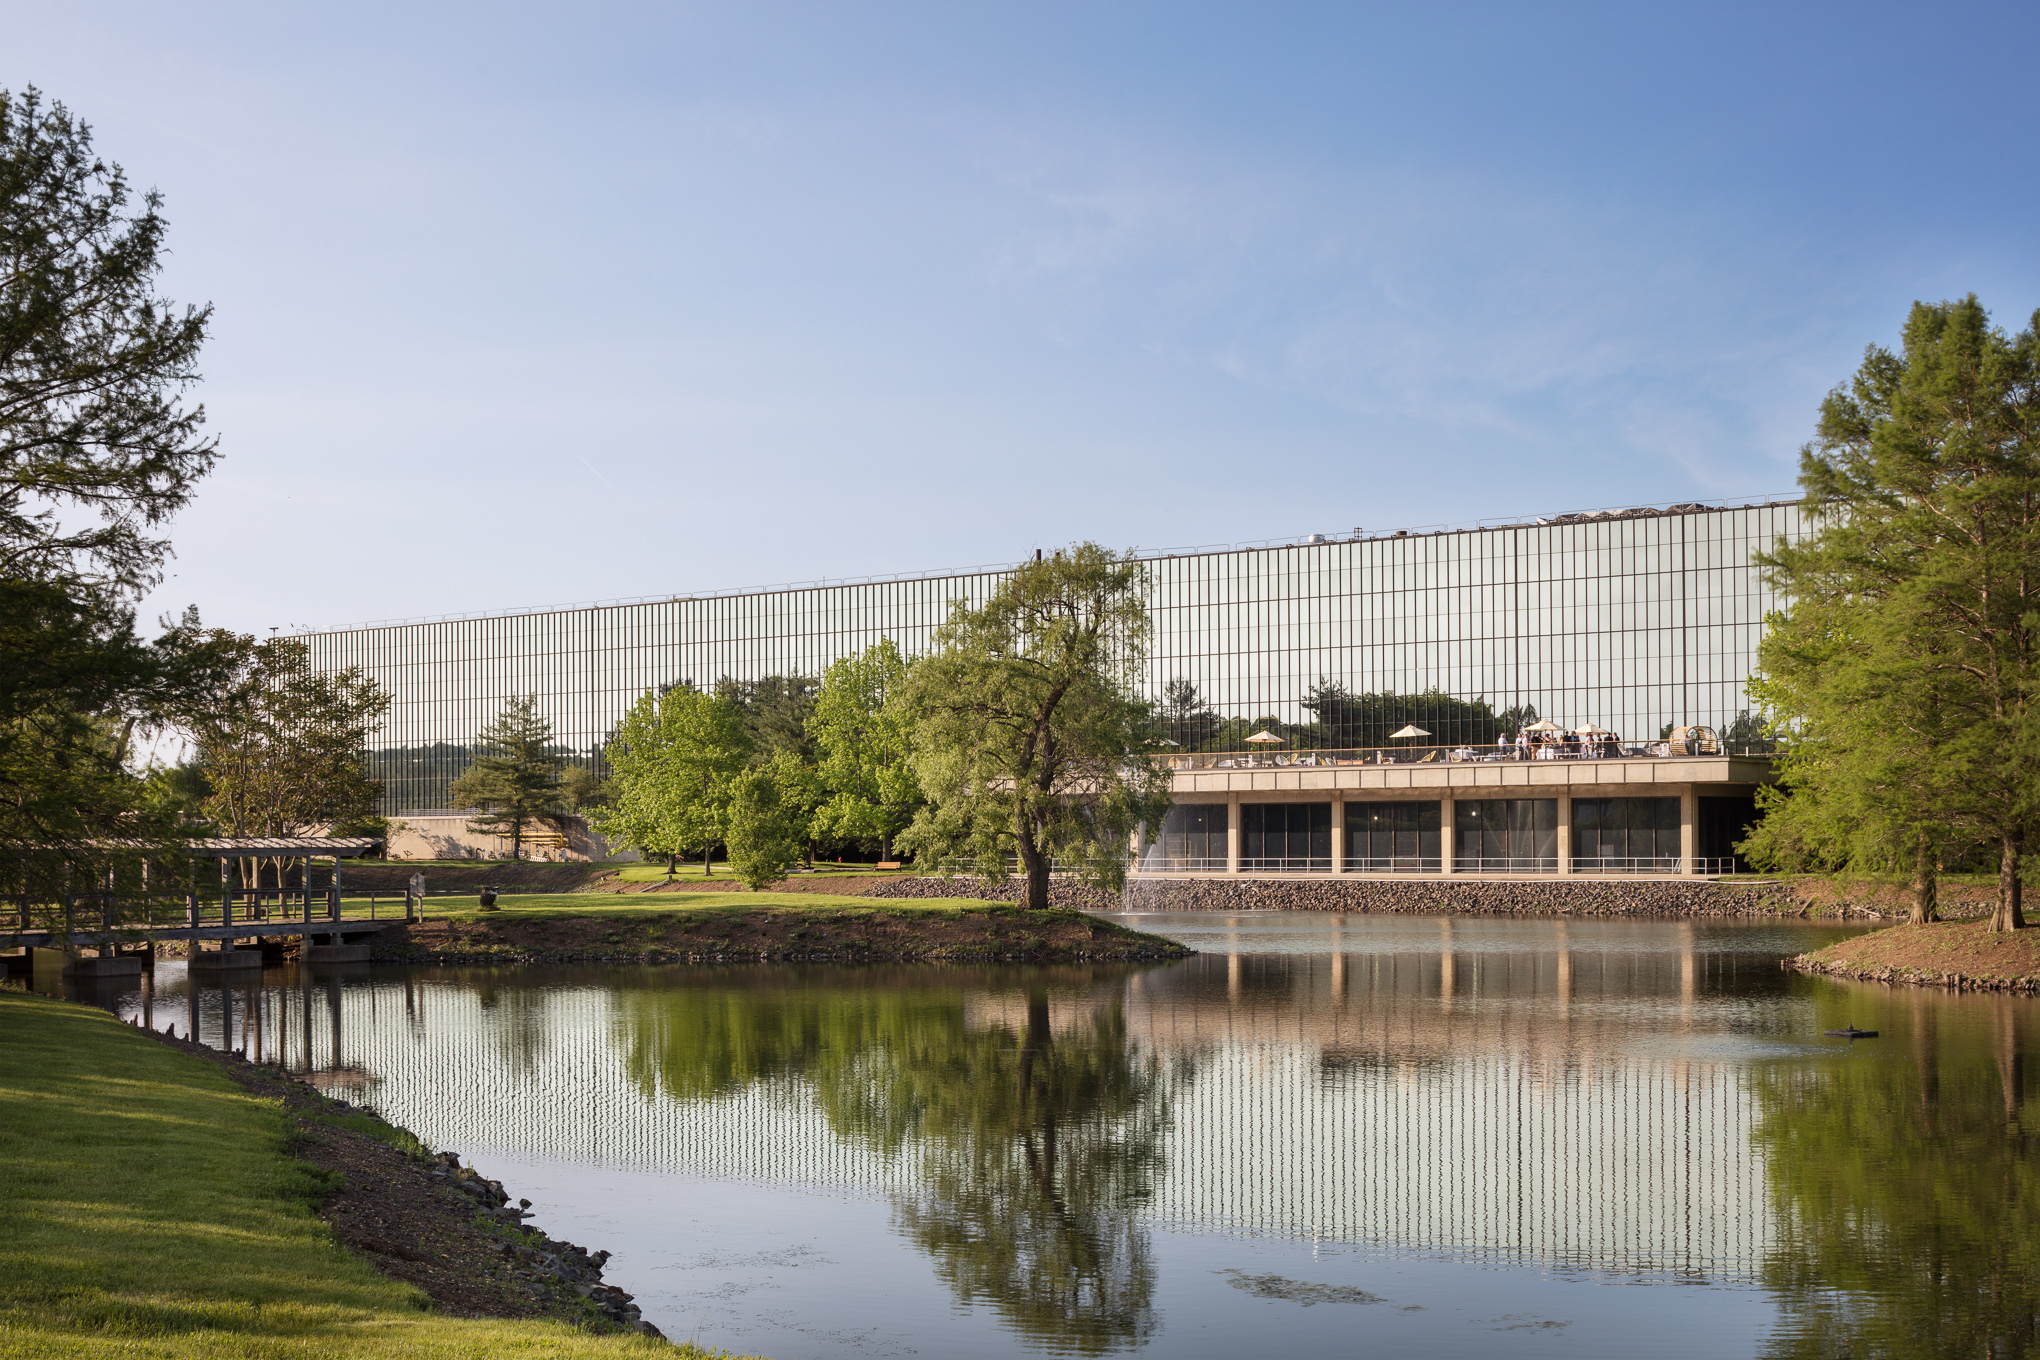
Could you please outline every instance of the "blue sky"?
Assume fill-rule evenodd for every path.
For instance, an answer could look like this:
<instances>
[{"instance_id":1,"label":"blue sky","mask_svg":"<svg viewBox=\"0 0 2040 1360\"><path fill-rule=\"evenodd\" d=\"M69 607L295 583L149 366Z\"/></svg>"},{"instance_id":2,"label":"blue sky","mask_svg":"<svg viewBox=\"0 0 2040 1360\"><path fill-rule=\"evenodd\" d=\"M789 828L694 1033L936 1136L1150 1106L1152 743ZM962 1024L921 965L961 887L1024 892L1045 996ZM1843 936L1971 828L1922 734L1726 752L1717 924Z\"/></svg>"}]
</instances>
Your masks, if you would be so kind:
<instances>
[{"instance_id":1,"label":"blue sky","mask_svg":"<svg viewBox=\"0 0 2040 1360\"><path fill-rule=\"evenodd\" d=\"M37 85L94 123L100 150L167 195L174 253L165 292L217 306L203 394L225 458L173 532L179 554L151 612L197 602L210 622L262 630L1003 562L1076 538L1155 549L1623 505L1789 493L1819 397L1896 330L1910 302L1975 292L2014 330L2040 305L2040 187L2030 94L2040 15L2033 6L915 5L81 5L0 5L0 86Z\"/></svg>"}]
</instances>

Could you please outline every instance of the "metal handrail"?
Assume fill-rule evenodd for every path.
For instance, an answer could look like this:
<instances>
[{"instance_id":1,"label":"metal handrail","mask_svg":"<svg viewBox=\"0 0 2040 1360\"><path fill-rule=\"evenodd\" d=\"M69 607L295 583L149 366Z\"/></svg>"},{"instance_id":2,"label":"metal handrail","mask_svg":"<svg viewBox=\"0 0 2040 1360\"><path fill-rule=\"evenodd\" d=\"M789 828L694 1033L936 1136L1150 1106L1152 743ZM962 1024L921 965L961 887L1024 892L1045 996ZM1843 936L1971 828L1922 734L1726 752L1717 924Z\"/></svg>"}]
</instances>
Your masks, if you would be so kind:
<instances>
[{"instance_id":1,"label":"metal handrail","mask_svg":"<svg viewBox=\"0 0 2040 1360\"><path fill-rule=\"evenodd\" d=\"M1445 876L1439 856L1350 857L1336 872L1329 857L1240 859L1240 874L1303 873L1330 874L1405 874ZM1685 861L1677 856L1642 857L1574 857L1568 871L1572 875L1674 876L1683 873ZM1525 874L1560 875L1557 856L1480 857L1460 856L1453 859L1453 874ZM1231 872L1226 858L1166 855L1150 848L1135 869L1141 875L1222 875ZM1717 875L1744 872L1733 857L1693 859L1693 874Z\"/></svg>"},{"instance_id":2,"label":"metal handrail","mask_svg":"<svg viewBox=\"0 0 2040 1360\"><path fill-rule=\"evenodd\" d=\"M1776 753L1743 743L1738 750L1720 741L1660 740L1644 742L1605 742L1569 749L1550 743L1520 756L1517 749L1465 743L1442 745L1289 750L1270 752L1248 750L1162 754L1158 758L1165 769L1178 770L1307 768L1385 765L1514 764L1530 761L1602 761L1733 755L1771 759Z\"/></svg>"}]
</instances>

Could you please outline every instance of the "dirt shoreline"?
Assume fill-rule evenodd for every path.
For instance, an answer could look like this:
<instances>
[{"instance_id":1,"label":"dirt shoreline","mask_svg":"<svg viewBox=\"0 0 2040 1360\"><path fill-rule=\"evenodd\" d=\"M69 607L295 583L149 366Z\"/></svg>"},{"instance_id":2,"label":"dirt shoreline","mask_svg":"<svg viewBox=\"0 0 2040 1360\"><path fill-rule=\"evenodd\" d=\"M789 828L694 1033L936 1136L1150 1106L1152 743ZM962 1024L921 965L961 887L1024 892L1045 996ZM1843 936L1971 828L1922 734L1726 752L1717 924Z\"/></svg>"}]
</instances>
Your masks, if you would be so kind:
<instances>
[{"instance_id":1,"label":"dirt shoreline","mask_svg":"<svg viewBox=\"0 0 2040 1360\"><path fill-rule=\"evenodd\" d=\"M1173 941L1072 912L1030 912L996 905L961 909L891 908L876 902L869 907L678 909L626 917L562 913L526 918L513 914L432 921L390 928L373 937L370 960L380 963L437 964L653 964L749 962L999 962L1032 963L1160 961L1188 957L1193 951Z\"/></svg>"},{"instance_id":2,"label":"dirt shoreline","mask_svg":"<svg viewBox=\"0 0 2040 1360\"><path fill-rule=\"evenodd\" d=\"M384 1273L420 1289L436 1310L457 1317L555 1320L595 1332L634 1332L664 1340L657 1326L642 1320L630 1295L600 1281L609 1252L592 1253L525 1224L528 1199L514 1202L499 1182L486 1179L451 1152L432 1152L412 1134L346 1102L326 1097L283 1071L159 1032L145 1031L169 1048L213 1063L252 1096L281 1104L296 1133L289 1154L319 1169L335 1188L316 1211L339 1241Z\"/></svg>"},{"instance_id":3,"label":"dirt shoreline","mask_svg":"<svg viewBox=\"0 0 2040 1360\"><path fill-rule=\"evenodd\" d=\"M1898 985L1932 987L1950 990L2040 993L2040 928L1999 934L1986 930L1987 921L1941 921L1923 926L1897 925L1780 961L1783 967L1808 974Z\"/></svg>"}]
</instances>

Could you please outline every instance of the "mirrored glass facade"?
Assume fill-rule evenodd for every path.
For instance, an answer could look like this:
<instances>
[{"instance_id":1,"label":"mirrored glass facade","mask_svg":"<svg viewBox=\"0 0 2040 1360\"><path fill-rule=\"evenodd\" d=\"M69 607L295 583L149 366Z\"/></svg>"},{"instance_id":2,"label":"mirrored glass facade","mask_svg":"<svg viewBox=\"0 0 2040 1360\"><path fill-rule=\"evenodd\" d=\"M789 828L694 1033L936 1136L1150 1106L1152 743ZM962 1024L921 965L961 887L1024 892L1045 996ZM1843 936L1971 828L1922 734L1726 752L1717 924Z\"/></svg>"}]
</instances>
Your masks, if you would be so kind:
<instances>
[{"instance_id":1,"label":"mirrored glass facade","mask_svg":"<svg viewBox=\"0 0 2040 1360\"><path fill-rule=\"evenodd\" d=\"M1355 696L1388 696L1439 741L1471 740L1459 701L1479 701L1488 714L1528 705L1568 726L1591 723L1630 738L1653 738L1669 723L1727 727L1748 704L1742 692L1771 599L1750 562L1752 552L1803 532L1796 503L1717 509L1693 507L1562 518L1553 522L1149 558L1155 638L1146 683L1159 702L1173 683L1194 685L1198 722L1312 722L1304 701L1330 683ZM474 734L513 697L534 693L563 745L591 762L626 707L651 686L818 674L831 662L889 636L907 653L923 649L954 601L982 602L1000 574L982 573L349 629L308 635L315 663L330 670L359 664L395 696L376 762L390 813L443 806Z\"/></svg>"}]
</instances>

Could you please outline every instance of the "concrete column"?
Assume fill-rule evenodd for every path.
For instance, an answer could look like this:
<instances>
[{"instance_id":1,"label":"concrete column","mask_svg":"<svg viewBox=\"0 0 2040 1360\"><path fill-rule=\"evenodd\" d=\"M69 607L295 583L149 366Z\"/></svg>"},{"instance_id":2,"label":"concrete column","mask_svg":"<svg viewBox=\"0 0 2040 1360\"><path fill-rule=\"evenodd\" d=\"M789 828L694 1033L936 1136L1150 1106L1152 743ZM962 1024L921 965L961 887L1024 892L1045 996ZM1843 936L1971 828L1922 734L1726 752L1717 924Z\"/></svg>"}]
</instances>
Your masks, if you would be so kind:
<instances>
[{"instance_id":1,"label":"concrete column","mask_svg":"<svg viewBox=\"0 0 2040 1360\"><path fill-rule=\"evenodd\" d=\"M1680 820L1681 874L1692 875L1697 873L1697 841L1698 797L1696 788L1688 784L1680 794Z\"/></svg>"},{"instance_id":2,"label":"concrete column","mask_svg":"<svg viewBox=\"0 0 2040 1360\"><path fill-rule=\"evenodd\" d=\"M1335 794L1331 806L1331 871L1336 874L1344 872L1346 856L1345 843L1345 824L1346 804L1342 796Z\"/></svg>"},{"instance_id":3,"label":"concrete column","mask_svg":"<svg viewBox=\"0 0 2040 1360\"><path fill-rule=\"evenodd\" d=\"M1131 836L1132 867L1136 873L1140 870L1144 862L1147 839L1146 823L1137 824Z\"/></svg>"},{"instance_id":4,"label":"concrete column","mask_svg":"<svg viewBox=\"0 0 2040 1360\"><path fill-rule=\"evenodd\" d=\"M1228 793L1227 867L1226 873L1237 875L1240 871L1242 838L1241 831L1241 805L1239 793Z\"/></svg>"},{"instance_id":5,"label":"concrete column","mask_svg":"<svg viewBox=\"0 0 2040 1360\"><path fill-rule=\"evenodd\" d=\"M1558 797L1556 837L1557 874L1569 876L1572 872L1572 796L1568 793L1561 793Z\"/></svg>"},{"instance_id":6,"label":"concrete column","mask_svg":"<svg viewBox=\"0 0 2040 1360\"><path fill-rule=\"evenodd\" d=\"M1448 795L1440 798L1440 842L1441 860L1440 873L1449 875L1455 873L1456 843L1456 799Z\"/></svg>"}]
</instances>

